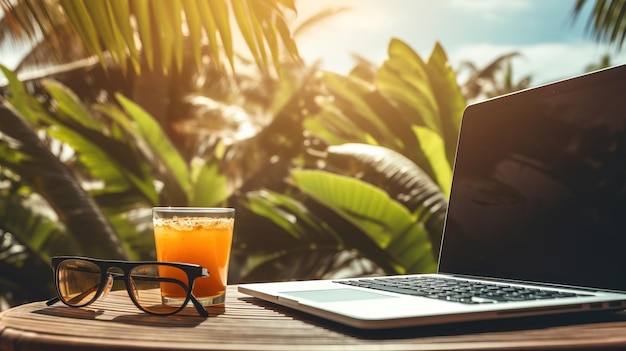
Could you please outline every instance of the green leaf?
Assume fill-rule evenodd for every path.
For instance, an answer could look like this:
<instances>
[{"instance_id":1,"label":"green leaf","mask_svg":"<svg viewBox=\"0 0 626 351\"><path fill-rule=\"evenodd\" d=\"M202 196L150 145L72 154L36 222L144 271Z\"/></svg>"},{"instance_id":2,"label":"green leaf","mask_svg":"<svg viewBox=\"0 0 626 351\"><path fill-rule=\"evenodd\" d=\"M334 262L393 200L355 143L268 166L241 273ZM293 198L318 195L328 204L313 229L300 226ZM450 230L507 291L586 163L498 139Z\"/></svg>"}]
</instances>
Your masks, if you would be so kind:
<instances>
[{"instance_id":1,"label":"green leaf","mask_svg":"<svg viewBox=\"0 0 626 351\"><path fill-rule=\"evenodd\" d=\"M80 101L79 97L70 89L64 85L53 80L45 79L42 84L46 90L56 102L60 111L72 118L73 121L77 122L81 125L94 130L101 130L100 126L93 118L89 112Z\"/></svg>"},{"instance_id":2,"label":"green leaf","mask_svg":"<svg viewBox=\"0 0 626 351\"><path fill-rule=\"evenodd\" d=\"M258 21L255 21L255 26L259 28L263 34L259 39L260 32L257 36L258 40L262 43L264 37L267 42L271 54L274 67L281 67L280 52L276 35L278 31L276 26L271 23L265 26L261 25ZM278 74L281 74L282 70L278 70ZM264 52L264 50L261 51Z\"/></svg>"},{"instance_id":3,"label":"green leaf","mask_svg":"<svg viewBox=\"0 0 626 351\"><path fill-rule=\"evenodd\" d=\"M136 122L136 131L147 143L162 160L164 164L177 181L179 185L186 193L189 198L191 191L190 175L187 165L176 149L171 143L168 138L159 125L149 114L138 105L122 95L118 93L116 97L118 101L131 118Z\"/></svg>"},{"instance_id":4,"label":"green leaf","mask_svg":"<svg viewBox=\"0 0 626 351\"><path fill-rule=\"evenodd\" d=\"M457 141L462 115L467 104L458 85L456 75L449 62L446 54L442 46L437 42L427 64L428 70L427 70L432 89L438 104L442 130L441 135L444 141L446 150L446 156L450 164L453 164L456 151Z\"/></svg>"},{"instance_id":5,"label":"green leaf","mask_svg":"<svg viewBox=\"0 0 626 351\"><path fill-rule=\"evenodd\" d=\"M0 116L9 136L17 140L14 147L20 152L27 155L27 159L11 168L26 183L49 202L62 220L79 245L81 254L90 255L97 257L104 256L123 259L127 257L125 251L119 245L119 240L97 206L81 186L74 174L69 168L50 152L48 146L41 142L37 133L19 114L8 106L0 105ZM59 129L50 128L53 132ZM80 235L86 232L90 235Z\"/></svg>"},{"instance_id":6,"label":"green leaf","mask_svg":"<svg viewBox=\"0 0 626 351\"><path fill-rule=\"evenodd\" d=\"M137 22L137 29L141 42L143 54L146 60L149 70L154 70L154 53L152 33L150 22L150 15L149 0L135 0L130 3Z\"/></svg>"},{"instance_id":7,"label":"green leaf","mask_svg":"<svg viewBox=\"0 0 626 351\"><path fill-rule=\"evenodd\" d=\"M379 70L376 79L375 85L382 93L401 105L397 108L403 110L403 117L410 118L411 124L421 124L439 133L441 129L437 102L433 94L424 62L409 46L397 39L393 39L389 45L389 58Z\"/></svg>"},{"instance_id":8,"label":"green leaf","mask_svg":"<svg viewBox=\"0 0 626 351\"><path fill-rule=\"evenodd\" d=\"M381 275L381 271L366 258L360 256L355 252L333 247L312 247L303 245L293 247L288 250L277 252L271 255L253 257L254 261L247 256L249 265L253 268L242 278L247 281L285 281L297 279L335 279L339 277L357 277Z\"/></svg>"},{"instance_id":9,"label":"green leaf","mask_svg":"<svg viewBox=\"0 0 626 351\"><path fill-rule=\"evenodd\" d=\"M447 198L441 188L423 169L407 157L393 150L380 146L361 144L345 144L341 145L331 145L326 149L325 164L325 170L347 176L351 176L384 190L389 196L407 208L409 212L419 214L418 218L428 233L432 244L433 253L437 256L440 245L447 204ZM420 128L430 135L437 137L435 133L425 128ZM444 170L444 174L450 174L450 169ZM435 160L445 163L445 158Z\"/></svg>"},{"instance_id":10,"label":"green leaf","mask_svg":"<svg viewBox=\"0 0 626 351\"><path fill-rule=\"evenodd\" d=\"M180 0L170 0L163 2L159 2L158 5L166 5L166 8L169 12L169 17L171 21L171 30L173 50L173 54L175 61L177 73L182 71L184 48L183 46L184 42L184 36L182 30L182 5ZM199 46L202 42L191 42L192 47ZM153 6L157 6L156 3L153 2Z\"/></svg>"},{"instance_id":11,"label":"green leaf","mask_svg":"<svg viewBox=\"0 0 626 351\"><path fill-rule=\"evenodd\" d=\"M260 55L262 62L262 67L268 68L268 64L265 46L263 25L268 26L272 25L266 22L262 24L257 15L258 14L264 17L264 12L267 12L267 7L263 6L258 6L258 0L245 0L245 6L247 7L253 35L254 35L254 41ZM274 49L270 45L270 50ZM273 47L277 50L278 48L277 46ZM275 55L278 55L277 51Z\"/></svg>"},{"instance_id":12,"label":"green leaf","mask_svg":"<svg viewBox=\"0 0 626 351\"><path fill-rule=\"evenodd\" d=\"M387 250L407 272L423 272L434 271L436 263L431 251L431 244L425 231L405 208L393 200L382 190L353 178L320 171L309 171L303 170L292 172L294 183L304 192L342 213L349 218L361 228L382 248Z\"/></svg>"},{"instance_id":13,"label":"green leaf","mask_svg":"<svg viewBox=\"0 0 626 351\"><path fill-rule=\"evenodd\" d=\"M53 255L70 254L78 251L77 243L66 231L63 225L44 214L39 213L23 205L20 198L16 193L8 194L4 194L0 201L0 228L10 231L24 245L37 254L44 262L48 262Z\"/></svg>"},{"instance_id":14,"label":"green leaf","mask_svg":"<svg viewBox=\"0 0 626 351\"><path fill-rule=\"evenodd\" d=\"M202 36L202 31L201 8L207 5L200 1L201 2L190 0L182 0L182 7L183 5L187 25L189 29L189 40L190 38L194 59L196 64L196 68L200 71L202 68L202 54L201 50ZM217 52L217 50L213 52Z\"/></svg>"},{"instance_id":15,"label":"green leaf","mask_svg":"<svg viewBox=\"0 0 626 351\"><path fill-rule=\"evenodd\" d=\"M128 181L124 175L121 167L117 167L117 163L110 158L104 150L91 142L82 135L70 129L65 128L51 127L47 132L53 137L66 143L77 151L77 157L91 176L103 180L106 184L108 189L112 191L123 191L128 189L129 185Z\"/></svg>"},{"instance_id":16,"label":"green leaf","mask_svg":"<svg viewBox=\"0 0 626 351\"><path fill-rule=\"evenodd\" d=\"M369 105L365 98L373 91L374 87L353 77L345 77L334 73L326 72L321 79L330 91L336 101L333 104L339 108L344 114L350 114L348 117L355 123L357 127L373 136L379 143L384 143L389 146L397 143L397 137L391 133L385 124L385 120L379 116Z\"/></svg>"},{"instance_id":17,"label":"green leaf","mask_svg":"<svg viewBox=\"0 0 626 351\"><path fill-rule=\"evenodd\" d=\"M90 17L94 25L97 29L98 36L104 47L108 48L108 52L117 63L121 65L122 71L126 72L126 51L119 35L115 33L117 26L113 24L116 22L111 18L111 14L108 8L109 7L108 2L100 1L85 1L82 3L86 6L85 16L96 14L98 14Z\"/></svg>"},{"instance_id":18,"label":"green leaf","mask_svg":"<svg viewBox=\"0 0 626 351\"><path fill-rule=\"evenodd\" d=\"M67 127L58 123L47 128L49 134L71 146L76 152L81 163L85 165L92 176L104 180L107 186L107 191L118 192L126 191L132 183L152 204L157 202L157 196L149 170L144 167L133 158L132 147L106 137L102 134L99 124L95 122L90 113L85 109L76 95L66 87L57 82L46 80L43 85L58 104L58 109L87 129L76 126ZM126 149L122 153L119 149Z\"/></svg>"},{"instance_id":19,"label":"green leaf","mask_svg":"<svg viewBox=\"0 0 626 351\"><path fill-rule=\"evenodd\" d=\"M275 25L281 38L291 57L298 63L302 63L296 43L293 38L289 30L289 29L284 21L278 21Z\"/></svg>"},{"instance_id":20,"label":"green leaf","mask_svg":"<svg viewBox=\"0 0 626 351\"><path fill-rule=\"evenodd\" d=\"M139 73L141 72L140 63L140 54L135 42L134 32L131 26L131 17L129 0L112 0L107 2L109 10L112 14L115 31L121 36L125 47L129 50L129 56L135 72ZM138 21L135 15L133 18Z\"/></svg>"},{"instance_id":21,"label":"green leaf","mask_svg":"<svg viewBox=\"0 0 626 351\"><path fill-rule=\"evenodd\" d=\"M452 178L452 167L447 158L444 142L440 135L431 130L430 129L418 126L413 126L413 129L421 143L423 152L429 161L439 186L447 197L449 195Z\"/></svg>"},{"instance_id":22,"label":"green leaf","mask_svg":"<svg viewBox=\"0 0 626 351\"><path fill-rule=\"evenodd\" d=\"M202 22L204 29L207 36L211 52L216 53L213 57L216 67L222 69L221 57L219 53L220 51L218 44L217 34L218 28L214 16L218 15L214 14L209 7L209 3L201 1L196 2L199 18ZM227 33L221 32L222 40L226 40L222 37L228 37L227 42L224 43L224 49L227 53L231 66L234 67L234 63L232 51L232 45L230 37L230 29ZM214 3L216 1L211 1L210 3Z\"/></svg>"},{"instance_id":23,"label":"green leaf","mask_svg":"<svg viewBox=\"0 0 626 351\"><path fill-rule=\"evenodd\" d=\"M310 217L306 215L302 215L306 210L292 198L275 192L267 191L257 191L246 194L247 206L252 212L260 216L266 217L296 239L304 241L309 245L312 243L308 236L304 226L299 223L297 219ZM317 226L315 222L307 221L314 226Z\"/></svg>"},{"instance_id":24,"label":"green leaf","mask_svg":"<svg viewBox=\"0 0 626 351\"><path fill-rule=\"evenodd\" d=\"M97 104L92 107L95 111L101 112L112 119L114 123L114 125L119 127L123 130L128 133L133 134L135 128L128 116L116 105L110 104Z\"/></svg>"},{"instance_id":25,"label":"green leaf","mask_svg":"<svg viewBox=\"0 0 626 351\"><path fill-rule=\"evenodd\" d=\"M121 208L119 201L118 204L104 209L107 218L116 231L120 236L122 243L129 255L131 260L156 260L153 232L151 224L151 208L139 208L140 204L135 203L130 205L133 209L133 214L129 216L129 212L125 208Z\"/></svg>"},{"instance_id":26,"label":"green leaf","mask_svg":"<svg viewBox=\"0 0 626 351\"><path fill-rule=\"evenodd\" d=\"M66 22L81 39L85 47L98 57L105 70L112 62L126 72L128 61L139 75L143 61L139 55L144 55L150 72L157 63L164 73L182 71L188 43L197 65L201 63L204 53L201 48L206 44L201 32L205 32L212 50L208 51L208 55L220 70L226 71L220 56L225 54L234 73L235 52L231 26L233 18L238 24L245 42L258 66L268 73L269 54L273 61L276 72L280 72L282 63L279 59L283 51L296 62L301 62L297 48L287 25L284 11L295 10L293 1L275 0L132 0L113 0L109 1L79 0L35 1L28 0L5 6L15 27L33 41L44 39L57 39ZM53 45L55 51L62 50L61 45ZM56 18L65 16L62 20ZM13 3L5 0L7 4Z\"/></svg>"},{"instance_id":27,"label":"green leaf","mask_svg":"<svg viewBox=\"0 0 626 351\"><path fill-rule=\"evenodd\" d=\"M245 0L231 0L231 4L233 9L234 15L243 38L247 45L253 57L257 63L262 69L266 69L265 63L256 41L255 38L254 30Z\"/></svg>"},{"instance_id":28,"label":"green leaf","mask_svg":"<svg viewBox=\"0 0 626 351\"><path fill-rule=\"evenodd\" d=\"M191 162L192 169L193 191L190 195L189 206L204 207L216 207L223 206L230 194L227 190L227 181L225 176L221 173L217 163L213 163L198 159Z\"/></svg>"},{"instance_id":29,"label":"green leaf","mask_svg":"<svg viewBox=\"0 0 626 351\"><path fill-rule=\"evenodd\" d=\"M363 99L363 96L372 91L373 87L368 86L365 82L361 82L355 79L330 72L325 72L322 77L323 82L327 85L335 97L342 99L353 105L353 109L369 120L381 122L378 117L371 109Z\"/></svg>"},{"instance_id":30,"label":"green leaf","mask_svg":"<svg viewBox=\"0 0 626 351\"><path fill-rule=\"evenodd\" d=\"M44 109L39 102L31 97L23 82L19 80L15 74L3 65L0 65L0 69L7 79L9 91L11 92L10 96L8 100L15 109L21 113L23 117L27 119L31 123L38 126L43 121L50 123L51 120Z\"/></svg>"},{"instance_id":31,"label":"green leaf","mask_svg":"<svg viewBox=\"0 0 626 351\"><path fill-rule=\"evenodd\" d=\"M225 53L230 62L231 66L234 72L234 53L232 35L229 19L230 17L227 3L223 0L211 0L213 1L208 1L211 11L213 19L217 27ZM206 29L211 29L210 27Z\"/></svg>"},{"instance_id":32,"label":"green leaf","mask_svg":"<svg viewBox=\"0 0 626 351\"><path fill-rule=\"evenodd\" d=\"M170 14L169 1L161 1L157 2L153 1L149 2L155 22L157 23L157 32L158 34L157 39L159 43L161 59L163 63L163 67L166 72L172 71L172 61L173 57L175 34L172 32L179 29L175 28L171 20L172 12Z\"/></svg>"},{"instance_id":33,"label":"green leaf","mask_svg":"<svg viewBox=\"0 0 626 351\"><path fill-rule=\"evenodd\" d=\"M74 26L88 48L98 56L101 62L105 62L103 51L100 44L96 28L95 28L90 15L85 6L83 0L60 0L60 3L70 20L70 23ZM106 65L103 66L106 71Z\"/></svg>"},{"instance_id":34,"label":"green leaf","mask_svg":"<svg viewBox=\"0 0 626 351\"><path fill-rule=\"evenodd\" d=\"M333 248L337 250L351 250L372 260L381 268L390 274L404 271L387 252L376 243L360 228L339 212L312 197L300 193L285 195L268 190L248 193L246 206L258 215L252 219L247 217L242 229L242 233L255 233L255 235L245 234L237 237L254 252L263 252L290 251L305 246L313 248ZM266 236L261 240L257 239L257 230L269 232L270 236ZM258 220L258 216L262 216L272 221L268 223ZM271 228L272 223L279 228ZM271 249L260 249L256 247L265 247Z\"/></svg>"},{"instance_id":35,"label":"green leaf","mask_svg":"<svg viewBox=\"0 0 626 351\"><path fill-rule=\"evenodd\" d=\"M307 131L331 145L335 145L354 142L372 144L377 144L377 141L372 139L370 135L357 126L341 112L329 106L328 108L324 108L320 113L306 118L304 124Z\"/></svg>"}]
</instances>

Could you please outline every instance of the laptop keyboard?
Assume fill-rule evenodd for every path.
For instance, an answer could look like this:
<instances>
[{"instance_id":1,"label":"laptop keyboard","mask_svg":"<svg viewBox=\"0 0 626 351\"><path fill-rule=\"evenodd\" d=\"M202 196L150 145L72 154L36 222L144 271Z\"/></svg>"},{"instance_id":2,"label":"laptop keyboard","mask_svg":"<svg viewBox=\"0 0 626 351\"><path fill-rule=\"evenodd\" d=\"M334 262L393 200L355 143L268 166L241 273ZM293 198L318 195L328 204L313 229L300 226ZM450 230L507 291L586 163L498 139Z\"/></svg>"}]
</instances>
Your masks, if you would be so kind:
<instances>
[{"instance_id":1,"label":"laptop keyboard","mask_svg":"<svg viewBox=\"0 0 626 351\"><path fill-rule=\"evenodd\" d=\"M421 277L387 277L336 281L334 282L348 285L410 295L469 304L494 303L562 298L582 296L592 296L588 295L551 290L478 282L466 280L450 279L442 277Z\"/></svg>"}]
</instances>

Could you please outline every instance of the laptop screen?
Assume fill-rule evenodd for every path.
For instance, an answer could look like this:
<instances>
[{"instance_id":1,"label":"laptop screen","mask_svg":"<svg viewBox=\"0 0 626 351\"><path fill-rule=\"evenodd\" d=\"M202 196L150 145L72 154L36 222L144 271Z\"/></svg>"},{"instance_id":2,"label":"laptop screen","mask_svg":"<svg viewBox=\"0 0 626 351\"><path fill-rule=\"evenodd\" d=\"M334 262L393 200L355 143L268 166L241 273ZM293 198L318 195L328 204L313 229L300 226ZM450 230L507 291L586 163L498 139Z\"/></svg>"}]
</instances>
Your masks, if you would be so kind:
<instances>
[{"instance_id":1,"label":"laptop screen","mask_svg":"<svg viewBox=\"0 0 626 351\"><path fill-rule=\"evenodd\" d=\"M439 264L439 272L590 287L626 291L626 65L479 103L467 108L462 122L450 200Z\"/></svg>"}]
</instances>

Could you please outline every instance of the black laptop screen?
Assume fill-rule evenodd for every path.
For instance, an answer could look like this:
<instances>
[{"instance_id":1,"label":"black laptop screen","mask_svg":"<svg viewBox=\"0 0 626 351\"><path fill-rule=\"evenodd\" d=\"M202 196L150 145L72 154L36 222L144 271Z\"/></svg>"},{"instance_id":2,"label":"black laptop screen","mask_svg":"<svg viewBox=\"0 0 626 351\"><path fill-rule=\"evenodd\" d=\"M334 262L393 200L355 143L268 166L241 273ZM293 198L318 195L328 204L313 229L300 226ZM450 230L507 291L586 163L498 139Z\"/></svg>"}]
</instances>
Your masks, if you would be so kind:
<instances>
[{"instance_id":1,"label":"black laptop screen","mask_svg":"<svg viewBox=\"0 0 626 351\"><path fill-rule=\"evenodd\" d=\"M612 69L469 106L463 118L439 268L440 272L600 288L626 291L626 66Z\"/></svg>"}]
</instances>

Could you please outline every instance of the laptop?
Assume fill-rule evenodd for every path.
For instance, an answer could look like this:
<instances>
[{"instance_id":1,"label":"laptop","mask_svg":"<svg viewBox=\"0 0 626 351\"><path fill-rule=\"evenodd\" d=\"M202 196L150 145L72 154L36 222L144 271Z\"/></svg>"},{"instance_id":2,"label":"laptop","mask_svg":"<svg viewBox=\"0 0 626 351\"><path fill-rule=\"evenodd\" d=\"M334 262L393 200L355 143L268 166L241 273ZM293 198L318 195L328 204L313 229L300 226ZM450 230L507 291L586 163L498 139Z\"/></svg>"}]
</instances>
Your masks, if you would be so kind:
<instances>
[{"instance_id":1,"label":"laptop","mask_svg":"<svg viewBox=\"0 0 626 351\"><path fill-rule=\"evenodd\" d=\"M562 313L626 309L626 64L533 88L469 105L464 111L459 136L449 203L436 274L424 274L346 279L240 284L239 292L356 328L379 329Z\"/></svg>"}]
</instances>

